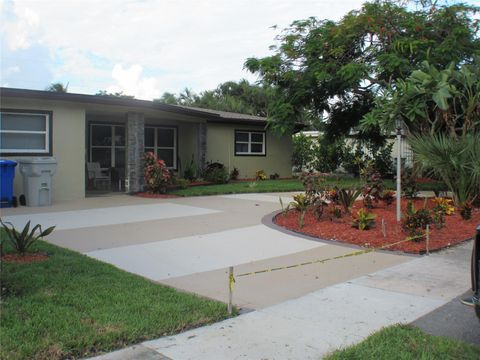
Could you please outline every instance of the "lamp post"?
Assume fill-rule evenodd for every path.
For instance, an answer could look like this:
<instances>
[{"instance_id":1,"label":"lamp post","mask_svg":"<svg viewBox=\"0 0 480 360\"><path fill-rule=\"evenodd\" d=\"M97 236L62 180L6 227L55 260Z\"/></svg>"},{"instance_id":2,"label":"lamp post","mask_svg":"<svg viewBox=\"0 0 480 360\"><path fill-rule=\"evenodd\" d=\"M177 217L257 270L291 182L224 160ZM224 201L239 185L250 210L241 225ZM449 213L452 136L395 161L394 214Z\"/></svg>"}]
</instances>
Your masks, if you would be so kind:
<instances>
[{"instance_id":1,"label":"lamp post","mask_svg":"<svg viewBox=\"0 0 480 360\"><path fill-rule=\"evenodd\" d=\"M396 176L397 178L396 185L397 183L396 196L396 218L397 222L401 222L401 152L402 132L401 121L397 119L396 124L397 147L397 172Z\"/></svg>"}]
</instances>

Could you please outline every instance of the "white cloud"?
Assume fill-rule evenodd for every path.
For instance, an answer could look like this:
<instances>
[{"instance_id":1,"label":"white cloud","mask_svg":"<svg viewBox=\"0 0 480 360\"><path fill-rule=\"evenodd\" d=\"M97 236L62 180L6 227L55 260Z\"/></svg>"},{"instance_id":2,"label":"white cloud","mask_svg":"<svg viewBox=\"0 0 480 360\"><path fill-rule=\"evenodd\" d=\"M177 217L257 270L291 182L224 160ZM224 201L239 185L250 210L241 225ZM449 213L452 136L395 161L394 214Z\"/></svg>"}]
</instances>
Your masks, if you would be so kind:
<instances>
[{"instance_id":1,"label":"white cloud","mask_svg":"<svg viewBox=\"0 0 480 360\"><path fill-rule=\"evenodd\" d=\"M40 18L37 12L17 2L13 3L13 9L14 19L10 20L5 19L5 16L2 16L2 23L1 30L5 36L6 42L10 50L27 49L36 39L38 35L38 29L40 25ZM2 2L1 6L2 14L6 7Z\"/></svg>"},{"instance_id":2,"label":"white cloud","mask_svg":"<svg viewBox=\"0 0 480 360\"><path fill-rule=\"evenodd\" d=\"M157 97L165 91L178 92L188 86L197 92L215 87L221 82L244 78L255 79L243 69L243 62L250 56L265 56L279 31L294 20L313 16L337 19L352 9L360 7L363 0L264 0L260 1L250 0L152 0L148 1L116 0L49 1L45 0L15 0L14 5L16 19L8 19L7 30L11 50L29 46L33 41L49 48L53 58L58 57L62 60L51 64L56 77L72 80L69 89L91 93L110 87L145 98L152 96ZM276 23L278 30L270 29ZM94 59L103 59L102 65ZM112 75L115 81L112 85Z\"/></svg>"},{"instance_id":3,"label":"white cloud","mask_svg":"<svg viewBox=\"0 0 480 360\"><path fill-rule=\"evenodd\" d=\"M18 66L9 66L11 67L7 67L3 74L4 76L17 73L20 72L20 67Z\"/></svg>"},{"instance_id":4,"label":"white cloud","mask_svg":"<svg viewBox=\"0 0 480 360\"><path fill-rule=\"evenodd\" d=\"M108 86L106 90L111 93L122 92L127 95L132 95L139 99L151 99L160 97L158 82L154 77L142 77L143 68L139 64L135 64L125 69L122 64L116 64L112 71L112 77L116 82L116 84Z\"/></svg>"}]
</instances>

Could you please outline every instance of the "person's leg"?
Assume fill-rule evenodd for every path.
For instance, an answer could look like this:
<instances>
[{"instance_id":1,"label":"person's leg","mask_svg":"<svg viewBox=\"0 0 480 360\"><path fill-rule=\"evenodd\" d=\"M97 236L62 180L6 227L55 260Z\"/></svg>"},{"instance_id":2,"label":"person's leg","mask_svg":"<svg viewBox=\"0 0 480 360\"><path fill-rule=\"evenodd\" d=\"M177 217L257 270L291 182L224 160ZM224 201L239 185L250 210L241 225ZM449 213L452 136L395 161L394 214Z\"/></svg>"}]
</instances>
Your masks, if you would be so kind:
<instances>
[{"instance_id":1,"label":"person's leg","mask_svg":"<svg viewBox=\"0 0 480 360\"><path fill-rule=\"evenodd\" d=\"M473 296L470 298L462 299L461 302L466 305L471 306L476 306L474 305L480 306L480 288L479 290L480 283L479 279L480 275L479 273L480 267L480 225L477 229L476 239L475 237L472 253L471 266L471 275Z\"/></svg>"}]
</instances>

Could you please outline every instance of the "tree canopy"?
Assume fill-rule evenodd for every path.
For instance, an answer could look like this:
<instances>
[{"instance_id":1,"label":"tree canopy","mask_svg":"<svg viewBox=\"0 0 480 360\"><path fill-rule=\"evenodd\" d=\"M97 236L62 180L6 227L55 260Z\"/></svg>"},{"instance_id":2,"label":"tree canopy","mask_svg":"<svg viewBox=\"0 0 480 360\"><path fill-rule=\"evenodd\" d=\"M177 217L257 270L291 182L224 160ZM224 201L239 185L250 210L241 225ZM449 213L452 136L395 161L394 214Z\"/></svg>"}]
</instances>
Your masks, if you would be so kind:
<instances>
[{"instance_id":1,"label":"tree canopy","mask_svg":"<svg viewBox=\"0 0 480 360\"><path fill-rule=\"evenodd\" d=\"M67 93L68 91L68 82L66 86L62 83L60 82L56 82L51 84L46 88L44 89L47 91L54 92Z\"/></svg>"},{"instance_id":2,"label":"tree canopy","mask_svg":"<svg viewBox=\"0 0 480 360\"><path fill-rule=\"evenodd\" d=\"M132 95L128 95L123 93L123 91L117 92L112 93L105 90L99 90L96 94L95 92L95 96L105 96L122 98L129 99L133 99L136 98Z\"/></svg>"},{"instance_id":3,"label":"tree canopy","mask_svg":"<svg viewBox=\"0 0 480 360\"><path fill-rule=\"evenodd\" d=\"M196 107L225 111L235 112L267 117L269 104L272 98L273 92L271 87L251 84L246 80L241 80L238 82L231 81L219 84L216 89L204 91L199 94L197 94L188 89L186 89L178 95L167 92L164 93L161 98L155 100L163 103Z\"/></svg>"},{"instance_id":4,"label":"tree canopy","mask_svg":"<svg viewBox=\"0 0 480 360\"><path fill-rule=\"evenodd\" d=\"M439 69L425 61L419 70L415 70L406 80L398 79L395 87L389 87L382 96L377 97L376 106L373 111L363 118L361 123L362 127L367 129L371 126L379 126L388 131L394 128L397 120L400 120L405 130L412 134L433 135L439 133L447 134L453 138L465 136L470 133L480 132L480 65L477 60L470 64L462 64L459 69L455 69L455 64L451 63L446 69Z\"/></svg>"},{"instance_id":5,"label":"tree canopy","mask_svg":"<svg viewBox=\"0 0 480 360\"><path fill-rule=\"evenodd\" d=\"M480 53L479 22L472 15L478 11L477 7L460 4L440 6L430 1L418 2L380 1L366 2L360 10L350 12L339 21L321 20L314 17L296 21L277 36L277 45L272 46L273 55L262 58L248 58L244 66L258 76L263 85L273 87L275 94L269 114L272 126L281 132L292 131L298 118L309 124L316 119L323 119L327 137L334 139L338 136L344 135L357 126L362 118L374 108L376 97L387 89L395 86L397 79L405 79L425 61L437 68L442 69L453 63L455 67L472 62L475 55ZM379 131L372 126L368 129L374 134Z\"/></svg>"}]
</instances>

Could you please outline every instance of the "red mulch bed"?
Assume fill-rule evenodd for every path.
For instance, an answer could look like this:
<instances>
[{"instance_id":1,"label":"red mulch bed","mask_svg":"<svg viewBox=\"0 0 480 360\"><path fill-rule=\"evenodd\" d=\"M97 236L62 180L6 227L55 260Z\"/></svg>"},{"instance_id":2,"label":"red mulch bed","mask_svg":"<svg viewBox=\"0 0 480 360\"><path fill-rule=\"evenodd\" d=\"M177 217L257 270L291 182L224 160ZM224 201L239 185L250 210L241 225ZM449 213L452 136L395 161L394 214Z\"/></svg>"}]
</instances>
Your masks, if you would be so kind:
<instances>
[{"instance_id":1,"label":"red mulch bed","mask_svg":"<svg viewBox=\"0 0 480 360\"><path fill-rule=\"evenodd\" d=\"M15 253L13 254L6 254L1 257L1 260L7 262L11 262L21 264L43 261L47 260L49 257L47 254L43 253L27 253L23 255Z\"/></svg>"},{"instance_id":2,"label":"red mulch bed","mask_svg":"<svg viewBox=\"0 0 480 360\"><path fill-rule=\"evenodd\" d=\"M172 198L176 198L180 197L178 195L168 194L159 194L146 192L143 192L139 193L135 193L134 196L145 198L164 199Z\"/></svg>"},{"instance_id":3,"label":"red mulch bed","mask_svg":"<svg viewBox=\"0 0 480 360\"><path fill-rule=\"evenodd\" d=\"M329 208L325 210L321 220L317 221L309 210L306 215L304 228L299 227L299 212L291 209L286 215L278 214L274 220L281 227L311 236L326 240L330 240L357 245L369 248L376 248L405 239L407 235L396 221L396 202L387 207L381 202L371 211L377 215L375 227L367 231L361 231L351 226L352 215L345 215L340 219L330 220ZM472 219L464 221L457 212L452 215L446 216L445 226L438 230L435 225L431 226L429 247L431 251L439 250L459 243L472 238L475 233L476 226L480 223L480 209L474 209L472 213ZM410 241L387 248L389 250L393 250L419 254L425 252L426 241L422 239L418 241ZM353 215L363 206L362 201L357 201L352 210ZM416 210L424 205L424 199L414 200ZM386 237L384 237L381 228L381 221L383 217L386 224ZM405 210L407 201L402 199L402 214ZM432 207L429 199L427 205L428 209Z\"/></svg>"}]
</instances>

